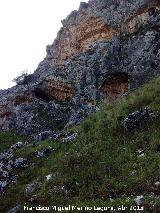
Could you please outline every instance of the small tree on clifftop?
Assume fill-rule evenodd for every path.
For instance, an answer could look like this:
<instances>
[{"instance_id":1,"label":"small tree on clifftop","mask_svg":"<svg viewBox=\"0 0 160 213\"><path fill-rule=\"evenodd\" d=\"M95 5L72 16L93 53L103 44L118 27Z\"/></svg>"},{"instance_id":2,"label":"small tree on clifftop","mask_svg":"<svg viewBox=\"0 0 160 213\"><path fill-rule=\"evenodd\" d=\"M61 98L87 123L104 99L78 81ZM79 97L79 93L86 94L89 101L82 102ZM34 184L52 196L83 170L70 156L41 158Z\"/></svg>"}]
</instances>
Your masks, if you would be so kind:
<instances>
[{"instance_id":1,"label":"small tree on clifftop","mask_svg":"<svg viewBox=\"0 0 160 213\"><path fill-rule=\"evenodd\" d=\"M33 80L33 74L29 74L26 72L28 72L26 69L25 72L24 70L20 76L18 76L12 80L12 81L18 85L29 85L29 82L30 84Z\"/></svg>"}]
</instances>

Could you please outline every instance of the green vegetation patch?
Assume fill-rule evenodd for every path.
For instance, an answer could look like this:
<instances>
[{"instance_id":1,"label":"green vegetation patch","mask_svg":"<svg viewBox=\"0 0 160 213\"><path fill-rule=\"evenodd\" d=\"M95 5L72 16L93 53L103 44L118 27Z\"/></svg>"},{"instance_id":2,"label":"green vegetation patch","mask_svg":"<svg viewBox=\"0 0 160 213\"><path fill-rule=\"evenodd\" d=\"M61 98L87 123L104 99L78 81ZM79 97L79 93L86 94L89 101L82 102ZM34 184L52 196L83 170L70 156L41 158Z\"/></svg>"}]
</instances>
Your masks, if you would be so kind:
<instances>
[{"instance_id":1,"label":"green vegetation patch","mask_svg":"<svg viewBox=\"0 0 160 213\"><path fill-rule=\"evenodd\" d=\"M7 190L2 200L3 211L7 209L7 204L11 203L10 207L15 206L17 202L23 205L26 201L28 205L33 205L28 198L36 194L36 205L49 206L55 205L100 206L113 206L117 207L120 205L128 206L135 205L135 197L143 195L141 206L144 206L144 212L160 212L160 200L159 196L160 189L154 184L160 180L160 154L155 150L160 143L160 116L148 123L144 129L136 132L125 132L122 123L123 119L128 116L128 114L145 107L160 112L160 78L157 78L138 90L118 102L111 104L100 104L100 111L88 117L80 126L71 129L78 133L78 137L73 141L65 145L60 141L51 141L53 140L44 141L35 147L31 145L19 150L15 153L17 157L22 156L30 160L32 166L23 170L19 175L18 185L14 185ZM42 148L50 146L55 150L50 155L39 159L35 158L32 153ZM40 188L36 190L29 197L24 192L25 185L35 180L41 182ZM10 202L9 197L16 192L18 197L16 202L13 197ZM54 174L54 178L47 181L45 177L49 174Z\"/></svg>"}]
</instances>

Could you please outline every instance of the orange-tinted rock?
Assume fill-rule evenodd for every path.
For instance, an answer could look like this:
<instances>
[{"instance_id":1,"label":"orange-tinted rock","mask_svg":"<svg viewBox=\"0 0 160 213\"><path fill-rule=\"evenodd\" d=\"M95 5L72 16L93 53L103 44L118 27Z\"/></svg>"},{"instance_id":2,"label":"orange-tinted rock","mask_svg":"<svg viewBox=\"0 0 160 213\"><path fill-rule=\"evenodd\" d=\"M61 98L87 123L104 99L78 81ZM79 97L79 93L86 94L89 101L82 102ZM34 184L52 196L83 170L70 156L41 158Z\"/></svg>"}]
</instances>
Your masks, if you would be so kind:
<instances>
[{"instance_id":1,"label":"orange-tinted rock","mask_svg":"<svg viewBox=\"0 0 160 213\"><path fill-rule=\"evenodd\" d=\"M43 99L62 101L69 101L75 94L75 93L71 85L67 83L60 82L60 81L51 80L47 80L42 83L42 84L35 92L36 97L40 97L38 98Z\"/></svg>"},{"instance_id":2,"label":"orange-tinted rock","mask_svg":"<svg viewBox=\"0 0 160 213\"><path fill-rule=\"evenodd\" d=\"M0 117L2 118L11 116L12 113L10 108L5 105L1 105L0 108Z\"/></svg>"},{"instance_id":3,"label":"orange-tinted rock","mask_svg":"<svg viewBox=\"0 0 160 213\"><path fill-rule=\"evenodd\" d=\"M127 29L129 33L134 33L142 24L146 24L145 23L149 18L155 10L159 10L160 8L160 2L158 1L151 1L150 3L145 5L137 10L137 11L134 15L129 18L125 24L127 27Z\"/></svg>"},{"instance_id":4,"label":"orange-tinted rock","mask_svg":"<svg viewBox=\"0 0 160 213\"><path fill-rule=\"evenodd\" d=\"M77 25L73 25L68 27L63 27L59 33L56 40L55 40L53 48L54 50L54 54L52 62L54 64L63 64L65 60L73 55L75 55L79 53L85 52L89 46L93 43L98 41L111 40L116 33L117 33L116 30L106 24L101 18L91 17L86 20L82 21Z\"/></svg>"},{"instance_id":5,"label":"orange-tinted rock","mask_svg":"<svg viewBox=\"0 0 160 213\"><path fill-rule=\"evenodd\" d=\"M160 9L160 1L154 0L140 7L135 10L133 14L131 14L127 20L123 22L117 23L117 25L113 25L108 23L103 16L99 15L95 16L89 15L80 11L75 12L75 20L77 16L81 17L80 21L74 21L74 14L71 21L65 20L64 25L58 33L57 37L54 42L52 48L51 52L52 57L51 64L54 65L59 65L64 64L67 59L80 53L87 51L88 47L95 42L102 41L109 41L115 36L119 36L125 32L129 33L133 33L138 30L138 28L148 20L150 15L148 11L152 8Z\"/></svg>"},{"instance_id":6,"label":"orange-tinted rock","mask_svg":"<svg viewBox=\"0 0 160 213\"><path fill-rule=\"evenodd\" d=\"M26 94L28 93L24 94L21 94L16 96L14 100L14 104L15 106L18 105L25 103L25 104L33 102L34 98L32 93L28 94L30 93Z\"/></svg>"}]
</instances>

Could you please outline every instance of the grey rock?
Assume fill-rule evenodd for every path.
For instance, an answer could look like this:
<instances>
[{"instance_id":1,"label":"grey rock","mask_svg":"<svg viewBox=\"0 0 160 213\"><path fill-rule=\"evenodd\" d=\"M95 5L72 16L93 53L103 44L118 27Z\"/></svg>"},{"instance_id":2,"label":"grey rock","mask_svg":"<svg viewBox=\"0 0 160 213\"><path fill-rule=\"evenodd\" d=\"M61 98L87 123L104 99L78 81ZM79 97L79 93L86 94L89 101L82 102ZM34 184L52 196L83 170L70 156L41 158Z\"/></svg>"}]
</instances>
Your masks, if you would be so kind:
<instances>
[{"instance_id":1,"label":"grey rock","mask_svg":"<svg viewBox=\"0 0 160 213\"><path fill-rule=\"evenodd\" d=\"M58 177L54 174L50 174L46 176L46 180L48 181L56 179Z\"/></svg>"},{"instance_id":2,"label":"grey rock","mask_svg":"<svg viewBox=\"0 0 160 213\"><path fill-rule=\"evenodd\" d=\"M155 184L156 187L160 187L160 182L158 181L156 181Z\"/></svg>"},{"instance_id":3,"label":"grey rock","mask_svg":"<svg viewBox=\"0 0 160 213\"><path fill-rule=\"evenodd\" d=\"M155 120L158 115L158 113L157 112L153 112L152 110L145 108L146 109L142 109L139 111L134 112L128 115L128 117L124 119L123 123L122 121L125 130L127 131L131 131L131 132L140 130L147 126L148 125L150 121Z\"/></svg>"},{"instance_id":4,"label":"grey rock","mask_svg":"<svg viewBox=\"0 0 160 213\"><path fill-rule=\"evenodd\" d=\"M33 155L38 158L50 155L53 150L52 147L49 146L49 147L43 149L39 151L34 152Z\"/></svg>"},{"instance_id":5,"label":"grey rock","mask_svg":"<svg viewBox=\"0 0 160 213\"><path fill-rule=\"evenodd\" d=\"M10 149L15 150L19 148L21 148L27 145L29 143L27 142L17 142L17 143L11 146Z\"/></svg>"},{"instance_id":6,"label":"grey rock","mask_svg":"<svg viewBox=\"0 0 160 213\"><path fill-rule=\"evenodd\" d=\"M6 151L2 153L0 153L0 160L6 160L12 158L13 156L12 150L7 150L9 151Z\"/></svg>"},{"instance_id":7,"label":"grey rock","mask_svg":"<svg viewBox=\"0 0 160 213\"><path fill-rule=\"evenodd\" d=\"M12 184L16 183L17 179L17 175L16 177L11 171L13 169L10 167L7 166L9 165L3 164L1 161L0 170L0 188L1 194L12 182Z\"/></svg>"},{"instance_id":8,"label":"grey rock","mask_svg":"<svg viewBox=\"0 0 160 213\"><path fill-rule=\"evenodd\" d=\"M60 131L59 131L55 133L54 134L52 138L55 140L57 140L62 136L62 132Z\"/></svg>"},{"instance_id":9,"label":"grey rock","mask_svg":"<svg viewBox=\"0 0 160 213\"><path fill-rule=\"evenodd\" d=\"M28 162L27 159L21 158L16 158L18 159L11 160L8 162L7 169L9 170L13 169L17 169L24 168L28 166Z\"/></svg>"},{"instance_id":10,"label":"grey rock","mask_svg":"<svg viewBox=\"0 0 160 213\"><path fill-rule=\"evenodd\" d=\"M120 78L120 76L125 75L127 79L127 89L118 95L120 98L147 82L152 78L160 74L160 53L159 49L160 43L160 9L158 0L133 0L113 0L109 1L101 0L91 0L87 3L81 3L78 11L73 11L66 19L62 21L63 26L59 32L53 44L47 46L46 50L47 52L45 59L40 63L32 76L33 80L29 84L17 85L7 90L0 90L0 117L0 128L5 131L9 130L13 130L26 135L34 137L43 132L63 130L63 128L78 124L87 116L92 113L96 112L96 103L104 99L108 100L109 96L109 92L104 89L108 82L111 82L114 77ZM86 51L79 51L69 57L61 64L54 63L55 51L57 43L61 41L61 37L65 40L70 31L63 37L63 32L67 29L77 26L92 18L98 18L106 24L107 28L112 28L117 30L117 34L110 39L94 40L91 43L87 40L83 42L88 45ZM51 87L50 82L55 81L64 84L70 85L74 92L73 97L64 101L57 99L58 96L64 96L69 93L63 94L63 89ZM133 31L129 28L136 23L136 27ZM41 140L45 135L41 134L37 140ZM50 95L50 92L58 92L55 96ZM72 44L72 41L65 42Z\"/></svg>"},{"instance_id":11,"label":"grey rock","mask_svg":"<svg viewBox=\"0 0 160 213\"><path fill-rule=\"evenodd\" d=\"M143 198L145 196L141 195L139 197L138 195L135 199L135 201L138 206L142 204Z\"/></svg>"},{"instance_id":12,"label":"grey rock","mask_svg":"<svg viewBox=\"0 0 160 213\"><path fill-rule=\"evenodd\" d=\"M4 181L0 181L0 192L2 193L8 184L8 183L5 179Z\"/></svg>"},{"instance_id":13,"label":"grey rock","mask_svg":"<svg viewBox=\"0 0 160 213\"><path fill-rule=\"evenodd\" d=\"M52 131L44 131L40 133L34 137L35 140L39 142L44 141L42 140L50 139L54 138L55 133Z\"/></svg>"},{"instance_id":14,"label":"grey rock","mask_svg":"<svg viewBox=\"0 0 160 213\"><path fill-rule=\"evenodd\" d=\"M77 137L77 133L70 132L63 138L62 143L67 143L72 141Z\"/></svg>"},{"instance_id":15,"label":"grey rock","mask_svg":"<svg viewBox=\"0 0 160 213\"><path fill-rule=\"evenodd\" d=\"M96 113L94 112L98 111L98 108L95 106L91 104L80 104L78 105L74 105L76 106L72 108L71 114L68 120L68 122L65 127L66 128L67 128L74 125L80 124L81 121L86 117L92 113Z\"/></svg>"},{"instance_id":16,"label":"grey rock","mask_svg":"<svg viewBox=\"0 0 160 213\"><path fill-rule=\"evenodd\" d=\"M28 184L26 185L25 189L25 193L30 194L34 192L36 188L41 184L36 181L32 182L34 183Z\"/></svg>"},{"instance_id":17,"label":"grey rock","mask_svg":"<svg viewBox=\"0 0 160 213\"><path fill-rule=\"evenodd\" d=\"M9 172L5 170L1 170L0 168L0 178L9 178L10 176Z\"/></svg>"},{"instance_id":18,"label":"grey rock","mask_svg":"<svg viewBox=\"0 0 160 213\"><path fill-rule=\"evenodd\" d=\"M18 205L16 206L7 212L8 213L22 213L23 212L21 207L22 206Z\"/></svg>"}]
</instances>

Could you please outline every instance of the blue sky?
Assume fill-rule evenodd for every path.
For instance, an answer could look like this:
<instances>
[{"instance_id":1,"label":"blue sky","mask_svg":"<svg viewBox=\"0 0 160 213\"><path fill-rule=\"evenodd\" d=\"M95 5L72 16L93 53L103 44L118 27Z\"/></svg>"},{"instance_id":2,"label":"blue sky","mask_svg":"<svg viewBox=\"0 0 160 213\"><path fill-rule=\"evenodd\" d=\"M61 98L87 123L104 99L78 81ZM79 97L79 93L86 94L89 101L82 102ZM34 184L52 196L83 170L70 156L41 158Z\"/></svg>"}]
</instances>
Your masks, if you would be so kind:
<instances>
[{"instance_id":1,"label":"blue sky","mask_svg":"<svg viewBox=\"0 0 160 213\"><path fill-rule=\"evenodd\" d=\"M61 20L65 18L72 10L78 9L81 0L0 0L0 66L0 89L5 89L9 87L13 86L12 79L21 74L22 71L27 70L32 73L36 68L41 60L45 57L46 53L46 45L53 43L55 37L57 33L61 26ZM83 0L83 2L88 2L88 0Z\"/></svg>"}]
</instances>

